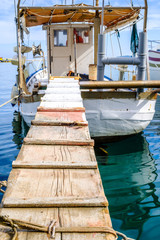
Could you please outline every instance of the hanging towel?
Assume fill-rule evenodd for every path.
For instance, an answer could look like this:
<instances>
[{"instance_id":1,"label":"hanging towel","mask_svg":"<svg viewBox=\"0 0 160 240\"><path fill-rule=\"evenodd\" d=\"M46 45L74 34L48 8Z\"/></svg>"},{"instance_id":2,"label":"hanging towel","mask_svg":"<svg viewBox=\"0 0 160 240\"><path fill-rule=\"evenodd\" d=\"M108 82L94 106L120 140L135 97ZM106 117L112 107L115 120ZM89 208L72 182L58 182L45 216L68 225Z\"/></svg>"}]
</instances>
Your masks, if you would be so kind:
<instances>
[{"instance_id":1,"label":"hanging towel","mask_svg":"<svg viewBox=\"0 0 160 240\"><path fill-rule=\"evenodd\" d=\"M132 29L131 37L130 50L132 51L133 55L134 57L136 53L137 53L139 41L137 29L137 26L135 22Z\"/></svg>"}]
</instances>

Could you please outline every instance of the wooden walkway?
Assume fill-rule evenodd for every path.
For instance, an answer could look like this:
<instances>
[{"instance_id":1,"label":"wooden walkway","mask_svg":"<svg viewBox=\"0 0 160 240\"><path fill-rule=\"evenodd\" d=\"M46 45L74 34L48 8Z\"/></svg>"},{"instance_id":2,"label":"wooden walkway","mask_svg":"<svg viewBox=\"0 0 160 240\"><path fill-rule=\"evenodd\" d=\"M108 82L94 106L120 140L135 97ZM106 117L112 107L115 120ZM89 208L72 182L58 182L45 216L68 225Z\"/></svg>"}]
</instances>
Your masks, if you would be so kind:
<instances>
[{"instance_id":1,"label":"wooden walkway","mask_svg":"<svg viewBox=\"0 0 160 240\"><path fill-rule=\"evenodd\" d=\"M24 141L23 145L17 158L13 163L13 168L9 176L7 189L2 200L1 216L8 216L15 224L15 219L29 223L43 226L47 228L52 221L52 238L59 240L91 240L95 239L100 240L116 240L115 232L112 229L107 200L104 193L100 176L97 165L93 147L94 143L90 138L87 122L85 116L85 110L82 102L78 80L71 78L51 78L46 91L31 127ZM44 240L51 239L50 233L19 229L18 234L18 240ZM13 234L8 227L0 225L0 239L9 240Z\"/></svg>"}]
</instances>

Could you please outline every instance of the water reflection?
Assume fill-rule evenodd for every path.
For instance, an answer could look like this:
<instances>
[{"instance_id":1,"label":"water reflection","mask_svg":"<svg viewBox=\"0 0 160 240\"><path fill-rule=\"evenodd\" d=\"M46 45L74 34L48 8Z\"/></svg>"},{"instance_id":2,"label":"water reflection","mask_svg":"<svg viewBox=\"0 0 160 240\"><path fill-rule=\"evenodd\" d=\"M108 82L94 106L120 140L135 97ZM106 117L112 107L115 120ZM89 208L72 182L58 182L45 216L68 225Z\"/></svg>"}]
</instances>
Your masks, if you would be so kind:
<instances>
[{"instance_id":1,"label":"water reflection","mask_svg":"<svg viewBox=\"0 0 160 240\"><path fill-rule=\"evenodd\" d=\"M0 126L0 181L7 180L7 179L12 167L12 163L16 158L23 142L23 138L26 136L28 129L19 112L17 111L12 112L14 113L10 112L6 114L5 112L1 112L1 116L0 121L1 119L2 123ZM1 200L3 195L4 194L0 193L0 202ZM13 118L12 123L11 121L11 117Z\"/></svg>"},{"instance_id":2,"label":"water reflection","mask_svg":"<svg viewBox=\"0 0 160 240\"><path fill-rule=\"evenodd\" d=\"M26 136L29 129L29 128L23 119L20 113L20 112L15 111L13 114L12 129L13 135L13 139L12 139L15 144L16 144L18 149L20 149L23 142L23 138Z\"/></svg>"},{"instance_id":3,"label":"water reflection","mask_svg":"<svg viewBox=\"0 0 160 240\"><path fill-rule=\"evenodd\" d=\"M156 187L154 183L156 181L157 177L155 160L150 153L148 143L143 135L139 134L137 135L117 143L112 143L105 145L105 144L95 148L96 156L98 161L104 189L110 205L110 211L112 219L113 224L115 228L127 234L131 237L135 239L148 239L145 234L145 230L142 228L147 229L147 221L152 215L152 210L159 208L160 204L156 191ZM158 210L160 214L160 209L158 209ZM106 150L108 153L107 155Z\"/></svg>"}]
</instances>

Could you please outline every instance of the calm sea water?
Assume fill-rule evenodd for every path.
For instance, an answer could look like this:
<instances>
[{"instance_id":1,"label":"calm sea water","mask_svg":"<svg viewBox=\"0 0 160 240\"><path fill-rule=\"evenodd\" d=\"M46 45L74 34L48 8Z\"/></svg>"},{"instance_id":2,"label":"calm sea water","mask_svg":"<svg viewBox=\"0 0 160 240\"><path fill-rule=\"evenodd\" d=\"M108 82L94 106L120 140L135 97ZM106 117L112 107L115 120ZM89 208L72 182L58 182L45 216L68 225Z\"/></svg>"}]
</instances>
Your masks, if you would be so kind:
<instances>
[{"instance_id":1,"label":"calm sea water","mask_svg":"<svg viewBox=\"0 0 160 240\"><path fill-rule=\"evenodd\" d=\"M155 117L151 123L143 133L116 143L103 144L95 147L96 156L97 158L105 192L110 204L110 210L113 226L115 229L124 233L133 239L144 240L160 239L160 98L157 104ZM18 154L24 138L28 130L18 111L17 105L14 108L9 104L0 109L0 180L7 180L9 174L11 170L12 161L15 160ZM8 63L0 64L0 105L4 102L10 99L11 88L15 81L16 67L11 65ZM2 198L2 194L0 194L0 198Z\"/></svg>"}]
</instances>

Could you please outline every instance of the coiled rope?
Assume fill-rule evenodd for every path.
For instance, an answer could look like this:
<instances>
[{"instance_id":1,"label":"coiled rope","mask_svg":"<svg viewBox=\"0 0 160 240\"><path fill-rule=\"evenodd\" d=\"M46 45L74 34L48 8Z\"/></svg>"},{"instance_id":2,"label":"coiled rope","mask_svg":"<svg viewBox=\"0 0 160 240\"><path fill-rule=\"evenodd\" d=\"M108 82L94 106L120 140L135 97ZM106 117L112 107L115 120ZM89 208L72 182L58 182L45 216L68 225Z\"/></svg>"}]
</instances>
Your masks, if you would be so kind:
<instances>
[{"instance_id":1,"label":"coiled rope","mask_svg":"<svg viewBox=\"0 0 160 240\"><path fill-rule=\"evenodd\" d=\"M55 239L55 233L83 233L99 232L104 233L113 234L116 239L118 239L119 236L120 238L121 236L122 240L133 240L135 239L128 238L125 234L115 231L111 228L107 227L100 227L98 228L94 227L92 228L88 227L82 228L84 227L73 227L69 228L63 227L56 227L56 220L51 221L48 227L35 224L24 221L14 219L10 219L9 217L5 215L5 216L0 215L0 223L5 226L12 228L13 233L12 240L18 240L18 232L22 231L25 232L25 230L29 230L33 232L40 232L47 233L51 239ZM9 234L10 230L11 229L5 229L5 233L8 232Z\"/></svg>"},{"instance_id":2,"label":"coiled rope","mask_svg":"<svg viewBox=\"0 0 160 240\"><path fill-rule=\"evenodd\" d=\"M7 181L0 181L0 192L4 193L5 191L2 189L1 188L3 187L7 187Z\"/></svg>"}]
</instances>

